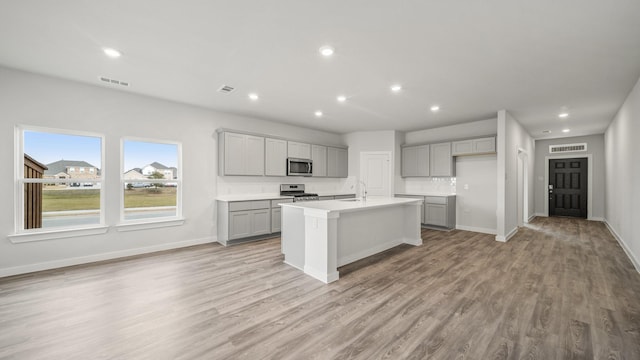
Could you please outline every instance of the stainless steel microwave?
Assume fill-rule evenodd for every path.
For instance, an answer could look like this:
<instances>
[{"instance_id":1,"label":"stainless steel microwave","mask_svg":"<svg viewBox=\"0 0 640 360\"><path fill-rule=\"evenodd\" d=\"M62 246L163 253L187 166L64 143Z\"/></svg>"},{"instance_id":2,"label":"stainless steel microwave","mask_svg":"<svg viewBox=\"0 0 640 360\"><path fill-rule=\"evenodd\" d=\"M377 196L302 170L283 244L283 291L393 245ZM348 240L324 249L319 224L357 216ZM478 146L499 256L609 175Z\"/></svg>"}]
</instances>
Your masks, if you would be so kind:
<instances>
[{"instance_id":1,"label":"stainless steel microwave","mask_svg":"<svg viewBox=\"0 0 640 360\"><path fill-rule=\"evenodd\" d=\"M287 158L287 176L312 176L312 172L313 166L311 159Z\"/></svg>"}]
</instances>

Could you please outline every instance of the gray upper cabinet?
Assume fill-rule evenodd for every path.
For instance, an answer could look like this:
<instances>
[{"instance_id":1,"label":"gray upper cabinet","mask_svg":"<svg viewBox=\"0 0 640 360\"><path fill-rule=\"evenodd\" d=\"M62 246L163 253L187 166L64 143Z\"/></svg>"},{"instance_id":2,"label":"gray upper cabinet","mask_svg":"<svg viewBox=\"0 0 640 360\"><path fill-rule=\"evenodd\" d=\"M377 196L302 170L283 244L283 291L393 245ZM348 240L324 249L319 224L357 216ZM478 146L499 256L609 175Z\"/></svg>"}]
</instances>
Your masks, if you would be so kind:
<instances>
[{"instance_id":1,"label":"gray upper cabinet","mask_svg":"<svg viewBox=\"0 0 640 360\"><path fill-rule=\"evenodd\" d=\"M220 174L225 175L264 175L265 160L264 155L265 151L264 146L265 142L263 137L227 132L219 133L219 155L220 153L219 170Z\"/></svg>"},{"instance_id":2,"label":"gray upper cabinet","mask_svg":"<svg viewBox=\"0 0 640 360\"><path fill-rule=\"evenodd\" d=\"M287 156L291 158L311 159L311 145L307 143L302 143L298 142L288 141L288 147Z\"/></svg>"},{"instance_id":3,"label":"gray upper cabinet","mask_svg":"<svg viewBox=\"0 0 640 360\"><path fill-rule=\"evenodd\" d=\"M488 154L496 152L495 141L495 137L483 137L485 138L470 139L452 142L452 155L455 156L471 155L482 154Z\"/></svg>"},{"instance_id":4,"label":"gray upper cabinet","mask_svg":"<svg viewBox=\"0 0 640 360\"><path fill-rule=\"evenodd\" d=\"M339 177L346 178L348 175L348 154L347 149L331 147L327 147L327 177Z\"/></svg>"},{"instance_id":5,"label":"gray upper cabinet","mask_svg":"<svg viewBox=\"0 0 640 360\"><path fill-rule=\"evenodd\" d=\"M428 177L430 173L429 165L430 161L429 157L430 151L429 145L421 145L419 146L408 146L402 148L402 162L401 173L402 177Z\"/></svg>"},{"instance_id":6,"label":"gray upper cabinet","mask_svg":"<svg viewBox=\"0 0 640 360\"><path fill-rule=\"evenodd\" d=\"M265 176L286 176L287 141L279 139L265 138Z\"/></svg>"},{"instance_id":7,"label":"gray upper cabinet","mask_svg":"<svg viewBox=\"0 0 640 360\"><path fill-rule=\"evenodd\" d=\"M320 145L311 145L311 159L313 162L313 170L312 177L327 177L327 147Z\"/></svg>"},{"instance_id":8,"label":"gray upper cabinet","mask_svg":"<svg viewBox=\"0 0 640 360\"><path fill-rule=\"evenodd\" d=\"M455 176L455 168L451 148L451 142L445 142L447 143L430 144L430 176L435 177L439 176L446 177Z\"/></svg>"}]
</instances>

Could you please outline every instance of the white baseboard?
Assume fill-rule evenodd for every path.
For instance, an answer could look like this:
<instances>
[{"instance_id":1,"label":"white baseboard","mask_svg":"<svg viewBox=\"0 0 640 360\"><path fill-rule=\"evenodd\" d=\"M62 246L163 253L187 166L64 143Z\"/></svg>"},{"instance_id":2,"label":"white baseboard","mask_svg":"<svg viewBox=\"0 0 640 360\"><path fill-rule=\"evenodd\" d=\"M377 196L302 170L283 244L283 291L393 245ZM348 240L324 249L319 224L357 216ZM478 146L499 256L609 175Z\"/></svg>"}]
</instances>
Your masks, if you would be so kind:
<instances>
[{"instance_id":1,"label":"white baseboard","mask_svg":"<svg viewBox=\"0 0 640 360\"><path fill-rule=\"evenodd\" d=\"M527 220L527 223L529 223L533 221L537 216L540 216L536 214L531 215Z\"/></svg>"},{"instance_id":2,"label":"white baseboard","mask_svg":"<svg viewBox=\"0 0 640 360\"><path fill-rule=\"evenodd\" d=\"M537 217L548 217L548 215L543 213L535 213L534 216Z\"/></svg>"},{"instance_id":3,"label":"white baseboard","mask_svg":"<svg viewBox=\"0 0 640 360\"><path fill-rule=\"evenodd\" d=\"M476 227L460 225L456 225L456 229L461 230L475 232L488 234L492 235L496 235L497 234L497 230L495 229Z\"/></svg>"},{"instance_id":4,"label":"white baseboard","mask_svg":"<svg viewBox=\"0 0 640 360\"><path fill-rule=\"evenodd\" d=\"M622 238L613 228L605 218L604 223L607 228L614 237L618 242L628 257L630 259L636 270L636 271L640 273L640 261L636 258L635 257L627 245Z\"/></svg>"},{"instance_id":5,"label":"white baseboard","mask_svg":"<svg viewBox=\"0 0 640 360\"><path fill-rule=\"evenodd\" d=\"M139 248L128 249L124 250L91 255L32 264L0 269L0 278L10 276L71 266L90 263L107 260L168 250L197 245L215 242L217 241L216 236L162 244Z\"/></svg>"},{"instance_id":6,"label":"white baseboard","mask_svg":"<svg viewBox=\"0 0 640 360\"><path fill-rule=\"evenodd\" d=\"M512 238L518 231L518 230L517 226L516 228L512 229L506 236L496 235L495 240L501 242L506 242Z\"/></svg>"},{"instance_id":7,"label":"white baseboard","mask_svg":"<svg viewBox=\"0 0 640 360\"><path fill-rule=\"evenodd\" d=\"M593 221L597 221L604 222L605 220L604 218L600 217L590 217L586 220Z\"/></svg>"}]
</instances>

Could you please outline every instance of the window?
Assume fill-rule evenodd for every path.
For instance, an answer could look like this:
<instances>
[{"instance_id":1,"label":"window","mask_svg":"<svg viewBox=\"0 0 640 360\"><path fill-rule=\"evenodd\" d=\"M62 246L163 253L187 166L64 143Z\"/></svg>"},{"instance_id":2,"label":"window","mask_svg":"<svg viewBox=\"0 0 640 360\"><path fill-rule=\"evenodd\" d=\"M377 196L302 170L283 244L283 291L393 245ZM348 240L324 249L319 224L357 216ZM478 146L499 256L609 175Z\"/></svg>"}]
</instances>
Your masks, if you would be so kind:
<instances>
[{"instance_id":1,"label":"window","mask_svg":"<svg viewBox=\"0 0 640 360\"><path fill-rule=\"evenodd\" d=\"M123 153L123 165L121 181L123 194L122 199L122 222L145 222L163 219L181 217L181 178L180 174L181 152L181 145L177 143L154 141L141 141L129 139L124 139L122 143Z\"/></svg>"},{"instance_id":2,"label":"window","mask_svg":"<svg viewBox=\"0 0 640 360\"><path fill-rule=\"evenodd\" d=\"M46 130L31 128L19 128L19 146L16 191L17 204L16 215L17 233L26 233L47 230L84 228L104 224L104 206L101 177L72 171L76 168L93 167L100 169L103 163L103 136L70 131Z\"/></svg>"}]
</instances>

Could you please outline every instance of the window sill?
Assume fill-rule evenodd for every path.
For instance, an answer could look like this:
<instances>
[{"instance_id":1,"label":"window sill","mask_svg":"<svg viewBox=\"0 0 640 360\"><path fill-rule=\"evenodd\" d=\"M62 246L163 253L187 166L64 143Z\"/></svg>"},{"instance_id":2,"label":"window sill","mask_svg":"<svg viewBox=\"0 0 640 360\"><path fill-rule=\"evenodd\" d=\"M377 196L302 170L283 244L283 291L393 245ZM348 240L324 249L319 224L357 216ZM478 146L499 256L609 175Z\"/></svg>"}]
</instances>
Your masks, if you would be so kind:
<instances>
[{"instance_id":1,"label":"window sill","mask_svg":"<svg viewBox=\"0 0 640 360\"><path fill-rule=\"evenodd\" d=\"M159 220L139 222L125 223L119 224L115 226L118 232L122 232L142 230L150 229L167 227L180 226L184 224L185 220L184 218L173 218L169 219Z\"/></svg>"},{"instance_id":2,"label":"window sill","mask_svg":"<svg viewBox=\"0 0 640 360\"><path fill-rule=\"evenodd\" d=\"M106 226L96 226L94 227L80 228L56 230L45 231L13 234L8 236L9 240L14 244L21 243L68 238L104 234L110 229Z\"/></svg>"}]
</instances>

